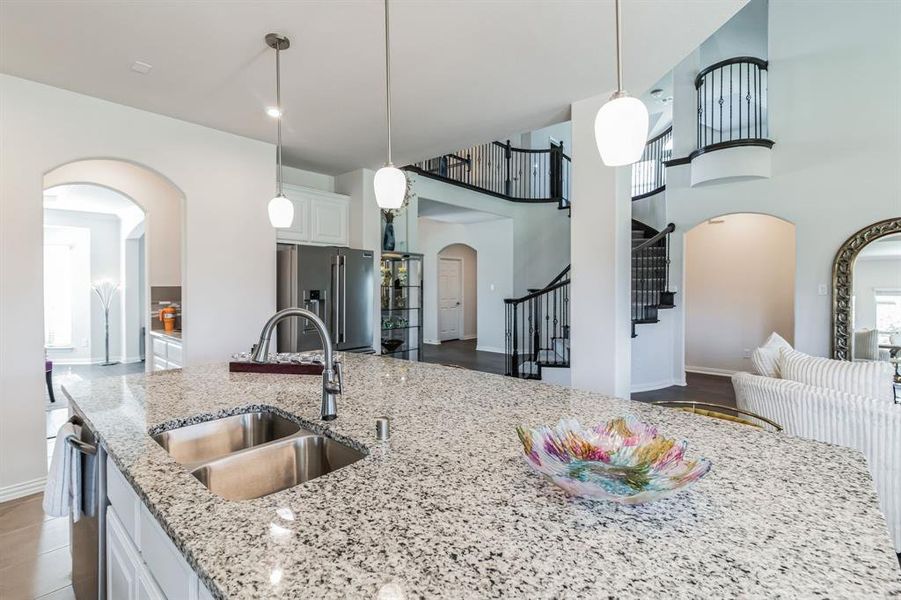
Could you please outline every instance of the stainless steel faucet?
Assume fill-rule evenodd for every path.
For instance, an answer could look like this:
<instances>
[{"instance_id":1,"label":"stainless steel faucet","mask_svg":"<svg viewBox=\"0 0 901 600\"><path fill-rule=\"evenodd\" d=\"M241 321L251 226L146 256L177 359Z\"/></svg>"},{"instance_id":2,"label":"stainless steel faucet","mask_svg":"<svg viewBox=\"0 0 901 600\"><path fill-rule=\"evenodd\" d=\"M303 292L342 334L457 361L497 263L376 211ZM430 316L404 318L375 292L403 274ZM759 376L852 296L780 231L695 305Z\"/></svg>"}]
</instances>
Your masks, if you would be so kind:
<instances>
[{"instance_id":1,"label":"stainless steel faucet","mask_svg":"<svg viewBox=\"0 0 901 600\"><path fill-rule=\"evenodd\" d=\"M321 419L327 421L337 419L336 396L342 392L342 379L341 365L334 360L334 352L333 345L325 324L316 314L308 310L300 308L287 308L278 312L267 321L262 330L259 341L252 354L252 361L256 363L268 363L269 344L272 333L278 323L289 317L301 317L308 320L318 332L323 348L324 361L321 408Z\"/></svg>"}]
</instances>

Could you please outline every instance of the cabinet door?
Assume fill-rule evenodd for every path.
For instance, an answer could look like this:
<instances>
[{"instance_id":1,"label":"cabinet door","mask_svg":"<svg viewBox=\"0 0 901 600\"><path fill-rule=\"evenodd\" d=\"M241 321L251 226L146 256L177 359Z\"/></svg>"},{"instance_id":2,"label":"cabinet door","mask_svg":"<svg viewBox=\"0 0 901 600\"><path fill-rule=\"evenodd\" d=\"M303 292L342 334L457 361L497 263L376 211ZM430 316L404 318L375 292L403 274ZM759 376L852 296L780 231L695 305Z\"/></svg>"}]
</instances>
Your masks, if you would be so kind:
<instances>
[{"instance_id":1,"label":"cabinet door","mask_svg":"<svg viewBox=\"0 0 901 600\"><path fill-rule=\"evenodd\" d=\"M291 227L277 229L277 241L303 242L310 242L310 202L308 198L291 189L286 188L284 192L294 205L294 219Z\"/></svg>"},{"instance_id":2,"label":"cabinet door","mask_svg":"<svg viewBox=\"0 0 901 600\"><path fill-rule=\"evenodd\" d=\"M167 370L169 367L167 361L154 355L152 363L152 371L160 371Z\"/></svg>"},{"instance_id":3,"label":"cabinet door","mask_svg":"<svg viewBox=\"0 0 901 600\"><path fill-rule=\"evenodd\" d=\"M137 572L136 583L136 600L167 600L144 565L142 564ZM115 596L110 596L110 598L115 598Z\"/></svg>"},{"instance_id":4,"label":"cabinet door","mask_svg":"<svg viewBox=\"0 0 901 600\"><path fill-rule=\"evenodd\" d=\"M128 536L116 515L115 510L110 507L107 511L107 535L106 546L107 574L107 598L120 600L135 600L137 587L137 575L141 562Z\"/></svg>"},{"instance_id":5,"label":"cabinet door","mask_svg":"<svg viewBox=\"0 0 901 600\"><path fill-rule=\"evenodd\" d=\"M166 341L167 351L167 361L169 364L169 368L180 368L183 364L183 347L181 343Z\"/></svg>"},{"instance_id":6,"label":"cabinet door","mask_svg":"<svg viewBox=\"0 0 901 600\"><path fill-rule=\"evenodd\" d=\"M342 246L348 246L348 202L343 199L321 198L312 198L310 206L311 235L310 242Z\"/></svg>"},{"instance_id":7,"label":"cabinet door","mask_svg":"<svg viewBox=\"0 0 901 600\"><path fill-rule=\"evenodd\" d=\"M151 336L152 346L152 354L156 357L158 357L164 360L167 360L167 355L166 342L162 338L155 336Z\"/></svg>"}]
</instances>

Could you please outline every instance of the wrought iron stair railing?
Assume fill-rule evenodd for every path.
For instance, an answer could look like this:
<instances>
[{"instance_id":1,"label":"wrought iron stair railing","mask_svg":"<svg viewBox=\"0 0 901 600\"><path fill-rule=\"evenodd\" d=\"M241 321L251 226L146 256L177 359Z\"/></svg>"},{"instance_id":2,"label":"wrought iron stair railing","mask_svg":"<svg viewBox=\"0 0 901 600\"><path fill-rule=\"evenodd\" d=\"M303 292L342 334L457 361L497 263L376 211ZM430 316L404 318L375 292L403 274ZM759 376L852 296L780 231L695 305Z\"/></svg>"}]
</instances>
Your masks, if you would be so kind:
<instances>
[{"instance_id":1,"label":"wrought iron stair railing","mask_svg":"<svg viewBox=\"0 0 901 600\"><path fill-rule=\"evenodd\" d=\"M632 337L637 337L636 325L658 323L659 310L673 308L675 293L669 290L669 236L675 229L675 225L671 223L659 232L633 219L632 250L632 280L631 293Z\"/></svg>"},{"instance_id":2,"label":"wrought iron stair railing","mask_svg":"<svg viewBox=\"0 0 901 600\"><path fill-rule=\"evenodd\" d=\"M571 159L564 151L563 144L552 145L546 149L534 149L516 148L508 141L504 143L496 141L477 145L467 149L407 165L404 169L432 178L515 202L556 202L561 209L570 207L570 187Z\"/></svg>"},{"instance_id":3,"label":"wrought iron stair railing","mask_svg":"<svg viewBox=\"0 0 901 600\"><path fill-rule=\"evenodd\" d=\"M648 141L643 152L641 159L636 163L632 165L632 200L634 201L649 197L664 190L666 183L666 169L664 163L672 158L672 126Z\"/></svg>"},{"instance_id":4,"label":"wrought iron stair railing","mask_svg":"<svg viewBox=\"0 0 901 600\"><path fill-rule=\"evenodd\" d=\"M570 360L570 346L569 342L570 324L569 298L570 288L570 267L568 266L545 287L537 290L532 290L522 298L505 299L506 326L505 337L506 375L527 379L541 379L541 369L551 367L568 367Z\"/></svg>"}]
</instances>

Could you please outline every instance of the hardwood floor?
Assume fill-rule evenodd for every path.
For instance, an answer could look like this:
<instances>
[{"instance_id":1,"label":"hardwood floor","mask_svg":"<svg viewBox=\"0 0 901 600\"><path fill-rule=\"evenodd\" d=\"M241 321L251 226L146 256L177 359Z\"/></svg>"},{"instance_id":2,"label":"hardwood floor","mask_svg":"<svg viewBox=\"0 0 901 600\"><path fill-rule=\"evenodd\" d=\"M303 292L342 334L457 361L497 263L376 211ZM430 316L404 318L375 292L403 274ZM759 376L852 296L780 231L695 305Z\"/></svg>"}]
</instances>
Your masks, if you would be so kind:
<instances>
[{"instance_id":1,"label":"hardwood floor","mask_svg":"<svg viewBox=\"0 0 901 600\"><path fill-rule=\"evenodd\" d=\"M71 569L69 520L65 517L55 518L47 516L42 509L42 494L36 494L0 504L0 597L4 600L69 600L75 598L71 583Z\"/></svg>"},{"instance_id":2,"label":"hardwood floor","mask_svg":"<svg viewBox=\"0 0 901 600\"><path fill-rule=\"evenodd\" d=\"M686 373L687 386L676 386L645 392L633 393L631 399L650 403L660 401L695 401L736 407L736 401L733 386L729 377L691 373Z\"/></svg>"},{"instance_id":3,"label":"hardwood floor","mask_svg":"<svg viewBox=\"0 0 901 600\"><path fill-rule=\"evenodd\" d=\"M476 350L477 340L454 340L444 342L440 345L424 344L423 349L423 362L456 365L472 370L497 374L505 374L505 354L480 351Z\"/></svg>"}]
</instances>

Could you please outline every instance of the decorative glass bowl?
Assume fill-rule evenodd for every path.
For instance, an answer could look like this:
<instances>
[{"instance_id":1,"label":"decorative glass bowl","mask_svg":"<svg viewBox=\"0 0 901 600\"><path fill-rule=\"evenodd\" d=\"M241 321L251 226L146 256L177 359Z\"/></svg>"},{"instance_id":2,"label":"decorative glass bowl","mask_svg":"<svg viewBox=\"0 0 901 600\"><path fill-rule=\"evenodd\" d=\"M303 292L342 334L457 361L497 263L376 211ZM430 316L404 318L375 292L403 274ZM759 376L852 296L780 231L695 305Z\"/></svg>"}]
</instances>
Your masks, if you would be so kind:
<instances>
[{"instance_id":1,"label":"decorative glass bowl","mask_svg":"<svg viewBox=\"0 0 901 600\"><path fill-rule=\"evenodd\" d=\"M656 427L642 422L633 417L624 417L588 429L575 420L568 419L561 420L556 427L543 426L533 429L516 427L529 465L571 495L606 500L622 504L638 504L653 501L674 493L703 477L711 469L711 463L705 459L688 460L683 457L688 443L667 438L658 434Z\"/></svg>"}]
</instances>

